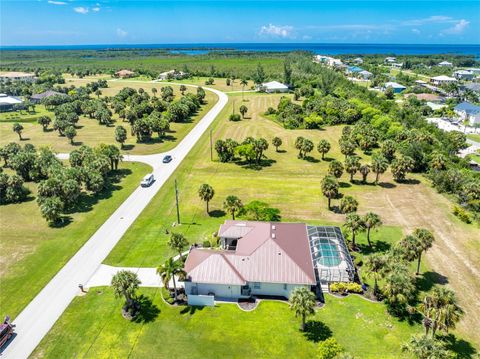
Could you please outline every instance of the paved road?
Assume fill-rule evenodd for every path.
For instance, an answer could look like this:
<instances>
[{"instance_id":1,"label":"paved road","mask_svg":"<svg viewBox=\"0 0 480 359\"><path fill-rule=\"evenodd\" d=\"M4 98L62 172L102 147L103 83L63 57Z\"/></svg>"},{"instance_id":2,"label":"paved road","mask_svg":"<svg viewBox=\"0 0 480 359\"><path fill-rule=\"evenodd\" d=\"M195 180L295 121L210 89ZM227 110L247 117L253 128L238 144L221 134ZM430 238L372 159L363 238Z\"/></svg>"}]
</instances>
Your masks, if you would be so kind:
<instances>
[{"instance_id":1,"label":"paved road","mask_svg":"<svg viewBox=\"0 0 480 359\"><path fill-rule=\"evenodd\" d=\"M27 358L33 351L64 311L79 291L78 284L86 283L135 220L163 185L224 107L228 100L227 96L219 90L204 88L218 95L219 100L182 141L173 150L165 152L173 156L173 161L167 164L162 164L163 153L145 156L127 156L127 160L139 160L151 164L156 180L150 188L137 188L127 199L55 276L15 319L16 331L16 336L4 350L2 357L16 359Z\"/></svg>"}]
</instances>

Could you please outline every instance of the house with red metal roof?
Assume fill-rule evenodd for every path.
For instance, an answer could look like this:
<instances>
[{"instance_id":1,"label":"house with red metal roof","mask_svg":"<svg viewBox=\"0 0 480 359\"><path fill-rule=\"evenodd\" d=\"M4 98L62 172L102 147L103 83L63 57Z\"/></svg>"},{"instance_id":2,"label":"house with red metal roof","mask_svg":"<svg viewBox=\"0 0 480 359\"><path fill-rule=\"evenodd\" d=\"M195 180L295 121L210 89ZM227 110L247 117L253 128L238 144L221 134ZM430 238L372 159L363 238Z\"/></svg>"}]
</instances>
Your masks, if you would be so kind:
<instances>
[{"instance_id":1,"label":"house with red metal roof","mask_svg":"<svg viewBox=\"0 0 480 359\"><path fill-rule=\"evenodd\" d=\"M199 296L233 299L248 298L252 296L278 296L288 298L293 290L298 287L312 288L324 282L333 281L349 281L353 279L353 265L342 237L341 245L331 240L332 247L325 252L321 262L319 261L321 249L325 248L325 243L320 246L317 228L337 228L335 227L316 227L308 226L304 223L283 223L227 220L219 229L220 249L202 248L191 248L184 267L187 274L185 290L189 298ZM322 278L319 274L324 265L328 268L336 269L340 268L346 275L322 272ZM331 256L335 256L333 261Z\"/></svg>"}]
</instances>

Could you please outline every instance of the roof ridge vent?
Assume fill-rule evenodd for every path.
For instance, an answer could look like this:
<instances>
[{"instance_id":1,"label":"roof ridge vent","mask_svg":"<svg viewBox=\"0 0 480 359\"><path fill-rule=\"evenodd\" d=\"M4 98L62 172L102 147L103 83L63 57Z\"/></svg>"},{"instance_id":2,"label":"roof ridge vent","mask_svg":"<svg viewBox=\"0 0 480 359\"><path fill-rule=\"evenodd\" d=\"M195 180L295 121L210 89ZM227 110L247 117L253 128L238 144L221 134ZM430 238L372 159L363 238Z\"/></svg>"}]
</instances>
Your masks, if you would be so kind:
<instances>
[{"instance_id":1,"label":"roof ridge vent","mask_svg":"<svg viewBox=\"0 0 480 359\"><path fill-rule=\"evenodd\" d=\"M272 239L275 239L276 238L276 234L274 233L271 234Z\"/></svg>"}]
</instances>

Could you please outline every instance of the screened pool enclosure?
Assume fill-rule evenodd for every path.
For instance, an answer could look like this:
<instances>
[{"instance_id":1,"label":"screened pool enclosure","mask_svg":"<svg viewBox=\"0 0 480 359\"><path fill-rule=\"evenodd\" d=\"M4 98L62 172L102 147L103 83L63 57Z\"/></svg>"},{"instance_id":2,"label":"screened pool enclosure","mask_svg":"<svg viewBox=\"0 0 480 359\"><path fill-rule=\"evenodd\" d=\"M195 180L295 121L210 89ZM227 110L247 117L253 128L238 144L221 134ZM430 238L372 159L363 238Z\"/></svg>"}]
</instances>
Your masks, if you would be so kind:
<instances>
[{"instance_id":1,"label":"screened pool enclosure","mask_svg":"<svg viewBox=\"0 0 480 359\"><path fill-rule=\"evenodd\" d=\"M307 226L309 241L316 278L319 283L332 282L345 282L352 281L354 277L354 266L346 245L345 240L341 232L340 228L332 226Z\"/></svg>"}]
</instances>

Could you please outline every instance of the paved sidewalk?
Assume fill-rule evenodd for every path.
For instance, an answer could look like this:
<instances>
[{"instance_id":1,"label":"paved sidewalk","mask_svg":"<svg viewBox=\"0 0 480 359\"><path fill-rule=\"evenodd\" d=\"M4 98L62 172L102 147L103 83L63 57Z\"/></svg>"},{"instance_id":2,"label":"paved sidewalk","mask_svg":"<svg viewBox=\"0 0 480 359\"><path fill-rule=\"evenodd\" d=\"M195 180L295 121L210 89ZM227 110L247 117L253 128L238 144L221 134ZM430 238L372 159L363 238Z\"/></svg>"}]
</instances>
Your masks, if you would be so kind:
<instances>
[{"instance_id":1,"label":"paved sidewalk","mask_svg":"<svg viewBox=\"0 0 480 359\"><path fill-rule=\"evenodd\" d=\"M167 152L173 156L173 161L167 164L162 163L160 154L139 157L148 157L148 161L152 165L155 181L149 188L138 187L69 261L65 265L14 320L16 336L8 345L2 354L3 358L22 359L28 357L62 314L79 291L78 285L87 283L97 269L143 210L168 179L222 110L228 101L228 96L218 90L205 88L205 90L211 91L218 95L218 101L181 142L172 150Z\"/></svg>"}]
</instances>

